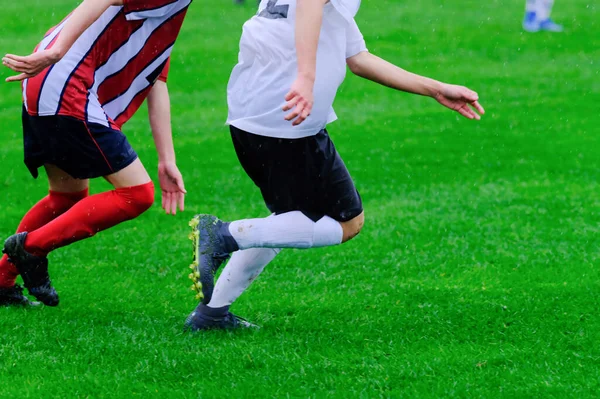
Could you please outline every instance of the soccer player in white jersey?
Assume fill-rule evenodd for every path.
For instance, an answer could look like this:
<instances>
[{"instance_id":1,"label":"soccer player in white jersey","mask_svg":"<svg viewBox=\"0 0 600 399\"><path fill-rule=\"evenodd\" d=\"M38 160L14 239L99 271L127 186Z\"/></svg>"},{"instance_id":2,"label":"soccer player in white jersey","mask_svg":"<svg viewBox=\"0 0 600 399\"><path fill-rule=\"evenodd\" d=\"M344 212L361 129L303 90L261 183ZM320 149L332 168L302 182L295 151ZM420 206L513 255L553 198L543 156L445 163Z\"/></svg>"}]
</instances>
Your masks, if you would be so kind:
<instances>
[{"instance_id":1,"label":"soccer player in white jersey","mask_svg":"<svg viewBox=\"0 0 600 399\"><path fill-rule=\"evenodd\" d=\"M368 52L364 39L354 19L361 0L262 0L258 14L245 23L240 44L239 61L233 70L228 87L229 123L234 146L241 164L249 176L260 189L271 215L265 218L239 220L226 223L210 215L198 215L192 221L192 237L196 251L191 276L201 302L187 320L186 325L193 330L238 328L252 325L228 311L230 306L283 248L310 248L337 245L354 238L363 227L364 215L360 196L347 169L326 130L326 125L337 119L332 107L339 86L344 80L347 65L354 74L397 90L428 96L469 119L479 119L484 110L478 102L478 95L465 87L450 85L407 72ZM214 273L231 253L232 257L214 286ZM314 105L310 90L314 82Z\"/></svg>"},{"instance_id":2,"label":"soccer player in white jersey","mask_svg":"<svg viewBox=\"0 0 600 399\"><path fill-rule=\"evenodd\" d=\"M31 303L14 280L20 274L29 293L46 305L56 306L60 301L48 275L48 253L134 218L146 211L154 203L154 186L146 170L121 129L147 98L151 127L159 158L159 177L164 207L167 213L175 213L178 205L182 210L185 191L181 174L176 165L170 123L170 104L166 82L170 55L179 33L191 0L84 0L67 18L47 33L32 55L25 57L5 55L3 64L21 74L7 79L11 81L23 81L23 123L25 163L34 178L38 177L38 168L44 167L49 180L49 194L38 202L23 218L15 234L6 241L0 261L0 305L27 305ZM88 197L89 178L104 177L114 186L114 190Z\"/></svg>"},{"instance_id":3,"label":"soccer player in white jersey","mask_svg":"<svg viewBox=\"0 0 600 399\"><path fill-rule=\"evenodd\" d=\"M554 32L562 32L564 27L554 22L551 18L551 13L554 2L554 0L526 0L526 11L523 23L523 28L529 32L547 31Z\"/></svg>"}]
</instances>

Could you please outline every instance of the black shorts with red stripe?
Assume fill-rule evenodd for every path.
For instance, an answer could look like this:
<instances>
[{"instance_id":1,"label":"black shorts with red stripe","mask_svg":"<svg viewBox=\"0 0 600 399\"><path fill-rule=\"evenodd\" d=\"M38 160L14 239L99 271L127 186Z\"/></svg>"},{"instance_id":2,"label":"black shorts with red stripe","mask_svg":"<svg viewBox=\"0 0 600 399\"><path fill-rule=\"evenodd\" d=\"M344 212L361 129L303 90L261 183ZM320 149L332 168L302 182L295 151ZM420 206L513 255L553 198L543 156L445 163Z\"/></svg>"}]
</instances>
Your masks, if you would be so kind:
<instances>
[{"instance_id":1,"label":"black shorts with red stripe","mask_svg":"<svg viewBox=\"0 0 600 399\"><path fill-rule=\"evenodd\" d=\"M75 178L82 179L93 178L111 175L125 168L135 161L138 157L125 136L121 131L99 124L86 122L67 116L30 116L24 107L22 116L24 145L24 155L25 163L34 178L38 178L38 168L46 164L55 165Z\"/></svg>"}]
</instances>

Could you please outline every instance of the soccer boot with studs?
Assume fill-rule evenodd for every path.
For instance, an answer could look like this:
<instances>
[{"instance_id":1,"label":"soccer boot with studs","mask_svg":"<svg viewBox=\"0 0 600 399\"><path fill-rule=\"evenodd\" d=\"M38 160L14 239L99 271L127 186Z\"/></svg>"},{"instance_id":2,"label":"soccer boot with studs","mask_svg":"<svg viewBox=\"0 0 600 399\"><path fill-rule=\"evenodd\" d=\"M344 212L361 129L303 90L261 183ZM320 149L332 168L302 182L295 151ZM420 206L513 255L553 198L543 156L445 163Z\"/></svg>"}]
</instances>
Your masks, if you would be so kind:
<instances>
[{"instance_id":1,"label":"soccer boot with studs","mask_svg":"<svg viewBox=\"0 0 600 399\"><path fill-rule=\"evenodd\" d=\"M26 232L13 235L5 241L3 252L8 255L9 259L15 266L22 278L25 286L28 290L30 294L47 306L57 306L59 303L59 298L57 293L51 284L48 272L48 261L46 257L41 257L35 256L27 252L24 248L24 244L27 236Z\"/></svg>"},{"instance_id":2,"label":"soccer boot with studs","mask_svg":"<svg viewBox=\"0 0 600 399\"><path fill-rule=\"evenodd\" d=\"M233 239L228 232L228 224L211 215L197 215L188 223L192 229L189 237L193 243L193 261L190 266L191 272L189 276L193 283L192 290L196 292L196 299L205 304L210 302L214 288L215 278L215 274L219 268L229 257L231 252L238 249Z\"/></svg>"},{"instance_id":3,"label":"soccer boot with studs","mask_svg":"<svg viewBox=\"0 0 600 399\"><path fill-rule=\"evenodd\" d=\"M20 285L16 285L9 288L0 288L0 306L38 306L40 302L33 302L28 299L23 293L23 289Z\"/></svg>"}]
</instances>

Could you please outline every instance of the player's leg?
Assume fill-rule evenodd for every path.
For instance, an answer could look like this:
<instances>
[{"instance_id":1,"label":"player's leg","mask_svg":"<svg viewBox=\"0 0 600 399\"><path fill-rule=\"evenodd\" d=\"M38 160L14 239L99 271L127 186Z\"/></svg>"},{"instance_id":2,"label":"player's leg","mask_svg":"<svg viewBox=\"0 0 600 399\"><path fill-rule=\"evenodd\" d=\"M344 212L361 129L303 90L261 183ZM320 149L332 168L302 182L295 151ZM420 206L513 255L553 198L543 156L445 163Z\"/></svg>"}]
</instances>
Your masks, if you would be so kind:
<instances>
[{"instance_id":1,"label":"player's leg","mask_svg":"<svg viewBox=\"0 0 600 399\"><path fill-rule=\"evenodd\" d=\"M59 129L71 132L71 137L79 133L76 140L61 143L62 152L74 145L78 146L80 153L74 149L55 158L61 163L58 167L67 175L79 178L103 176L115 186L115 190L87 197L80 201L66 212L38 229L10 237L5 244L5 249L14 262L21 275L30 282L25 284L31 293L44 303L54 305L55 301L44 301L48 298L36 296L36 288L42 288L49 280L47 269L47 254L51 251L92 236L99 232L136 217L149 208L154 200L154 187L145 169L121 132L102 126L86 126L78 121L58 119L56 123ZM35 261L46 263L46 268L35 267ZM61 123L66 123L71 125L62 127Z\"/></svg>"},{"instance_id":2,"label":"player's leg","mask_svg":"<svg viewBox=\"0 0 600 399\"><path fill-rule=\"evenodd\" d=\"M44 225L65 212L76 203L88 195L88 180L75 179L56 168L48 166L47 171L49 182L49 194L43 198L27 212L21 221L17 229L17 233L32 231ZM38 168L42 166L48 158L48 150L50 146L40 138L49 138L48 130L41 132L26 111L23 109L23 129L25 162L34 178L38 176ZM22 293L22 288L14 284L19 272L6 254L0 260L0 305L26 305L31 303ZM55 301L51 297L50 301Z\"/></svg>"},{"instance_id":3,"label":"player's leg","mask_svg":"<svg viewBox=\"0 0 600 399\"><path fill-rule=\"evenodd\" d=\"M59 185L50 184L49 194L41 200L28 211L21 221L17 229L17 233L25 232L34 230L44 225L65 212L78 202L88 195L87 180L83 180L72 181L69 175L68 181L62 180ZM19 273L13 263L10 262L7 255L3 255L0 261L0 305L26 305L31 304L22 293L22 288L14 284ZM49 178L55 171L48 171ZM53 295L52 291L48 294Z\"/></svg>"},{"instance_id":4,"label":"player's leg","mask_svg":"<svg viewBox=\"0 0 600 399\"><path fill-rule=\"evenodd\" d=\"M217 329L245 327L257 327L250 323L233 315L229 311L230 306L252 283L281 250L270 248L253 248L239 251L232 254L231 258L222 272L216 284L212 298L208 304L201 303L187 319L186 325L195 330L212 328Z\"/></svg>"},{"instance_id":5,"label":"player's leg","mask_svg":"<svg viewBox=\"0 0 600 399\"><path fill-rule=\"evenodd\" d=\"M154 188L150 178L140 160L136 159L133 163L122 170L106 177L109 182L115 186L114 190L90 196L79 202L65 213L44 226L28 234L25 243L25 249L34 255L43 256L54 250L92 236L99 232L136 217L143 213L154 203Z\"/></svg>"},{"instance_id":6,"label":"player's leg","mask_svg":"<svg viewBox=\"0 0 600 399\"><path fill-rule=\"evenodd\" d=\"M36 230L62 214L72 207L75 203L88 196L88 180L83 180L75 179L51 165L47 165L47 171L49 182L49 193L31 208L24 216L17 228L17 233ZM0 289L14 286L18 272L12 263L8 261L8 256L4 255L0 260Z\"/></svg>"},{"instance_id":7,"label":"player's leg","mask_svg":"<svg viewBox=\"0 0 600 399\"><path fill-rule=\"evenodd\" d=\"M216 328L235 328L236 324L231 324L229 307L275 256L280 248L309 248L336 245L351 239L359 233L364 223L364 216L359 195L345 166L326 132L306 140L307 146L289 150L278 145L269 150L272 143L269 139L248 140L258 142L255 146L244 143L246 138L232 130L236 152L247 173L261 189L266 202L271 210L282 213L265 218L239 220L231 223L225 223L212 216L204 215L199 218L196 237L200 240L197 255L200 281L196 288L201 288L204 300L186 322L193 329ZM212 282L213 274L223 261L225 254L234 252L232 259L223 272L213 293ZM255 151L256 147L265 150L267 154ZM305 211L286 211L295 207ZM216 262L216 253L222 255Z\"/></svg>"},{"instance_id":8,"label":"player's leg","mask_svg":"<svg viewBox=\"0 0 600 399\"><path fill-rule=\"evenodd\" d=\"M530 32L536 32L540 30L540 23L538 17L538 13L539 9L542 4L542 0L526 0L526 9L525 16L523 22L523 29Z\"/></svg>"}]
</instances>

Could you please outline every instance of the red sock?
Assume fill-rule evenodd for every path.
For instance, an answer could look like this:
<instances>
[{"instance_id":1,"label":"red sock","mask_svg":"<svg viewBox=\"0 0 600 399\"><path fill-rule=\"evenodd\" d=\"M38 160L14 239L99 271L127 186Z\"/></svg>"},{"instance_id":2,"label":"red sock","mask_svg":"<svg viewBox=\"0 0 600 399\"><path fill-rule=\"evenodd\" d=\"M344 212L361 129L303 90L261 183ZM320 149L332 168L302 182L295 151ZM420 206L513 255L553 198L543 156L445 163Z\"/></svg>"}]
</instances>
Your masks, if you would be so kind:
<instances>
[{"instance_id":1,"label":"red sock","mask_svg":"<svg viewBox=\"0 0 600 399\"><path fill-rule=\"evenodd\" d=\"M154 202L154 184L150 182L139 186L116 189L112 191L91 196L79 202L65 213L44 226L28 234L25 243L25 250L37 256L46 256L50 251L93 236L98 232L105 230L122 222L133 219L147 210Z\"/></svg>"},{"instance_id":2,"label":"red sock","mask_svg":"<svg viewBox=\"0 0 600 399\"><path fill-rule=\"evenodd\" d=\"M52 191L29 210L23 218L18 226L17 233L35 230L46 224L62 214L72 207L75 203L88 196L88 188L82 191L74 193L65 193ZM8 288L14 286L18 273L14 265L8 261L8 258L5 254L0 260L0 288Z\"/></svg>"}]
</instances>

